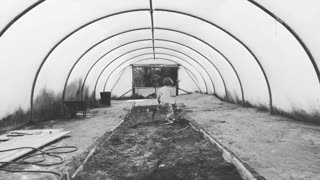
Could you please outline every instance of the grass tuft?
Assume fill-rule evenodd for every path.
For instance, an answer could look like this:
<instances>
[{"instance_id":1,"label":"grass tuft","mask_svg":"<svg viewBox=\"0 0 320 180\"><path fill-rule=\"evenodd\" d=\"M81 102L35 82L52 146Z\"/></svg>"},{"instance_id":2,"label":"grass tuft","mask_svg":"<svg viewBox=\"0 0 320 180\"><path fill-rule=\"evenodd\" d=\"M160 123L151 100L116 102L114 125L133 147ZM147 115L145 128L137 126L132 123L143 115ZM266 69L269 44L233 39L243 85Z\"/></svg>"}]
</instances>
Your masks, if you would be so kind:
<instances>
[{"instance_id":1,"label":"grass tuft","mask_svg":"<svg viewBox=\"0 0 320 180\"><path fill-rule=\"evenodd\" d=\"M65 117L71 117L67 110L65 115L63 110L64 106L62 101L62 97L61 93L56 93L45 88L40 91L40 93L34 101L33 118L31 122L31 113L30 109L26 110L19 108L15 111L9 115L5 117L0 120L0 133L11 130L17 129L31 123L36 123L41 122L58 119L65 119ZM66 95L70 95L65 99L70 100L80 100L80 86L74 86L74 84L82 84L82 80L79 80L75 83L71 83L67 88L68 91ZM88 87L84 87L84 97L83 99L86 103L88 108L93 108L98 107L98 101L95 100L93 93L89 94Z\"/></svg>"},{"instance_id":2,"label":"grass tuft","mask_svg":"<svg viewBox=\"0 0 320 180\"><path fill-rule=\"evenodd\" d=\"M2 133L9 130L17 129L27 124L31 121L30 114L30 110L26 111L25 112L22 108L18 108L15 112L5 117L0 120L0 133Z\"/></svg>"},{"instance_id":3,"label":"grass tuft","mask_svg":"<svg viewBox=\"0 0 320 180\"><path fill-rule=\"evenodd\" d=\"M33 122L39 122L51 120L64 117L63 116L63 108L61 96L60 94L56 94L52 91L50 91L46 89L42 89L40 95L35 99L34 104L34 117Z\"/></svg>"},{"instance_id":4,"label":"grass tuft","mask_svg":"<svg viewBox=\"0 0 320 180\"><path fill-rule=\"evenodd\" d=\"M295 108L291 111L290 112L286 112L277 108L274 108L274 110L273 114L276 114L291 118L296 120L299 121L310 123L318 125L320 125L320 112L316 111L314 111L311 113L307 113L306 111L296 108Z\"/></svg>"}]
</instances>

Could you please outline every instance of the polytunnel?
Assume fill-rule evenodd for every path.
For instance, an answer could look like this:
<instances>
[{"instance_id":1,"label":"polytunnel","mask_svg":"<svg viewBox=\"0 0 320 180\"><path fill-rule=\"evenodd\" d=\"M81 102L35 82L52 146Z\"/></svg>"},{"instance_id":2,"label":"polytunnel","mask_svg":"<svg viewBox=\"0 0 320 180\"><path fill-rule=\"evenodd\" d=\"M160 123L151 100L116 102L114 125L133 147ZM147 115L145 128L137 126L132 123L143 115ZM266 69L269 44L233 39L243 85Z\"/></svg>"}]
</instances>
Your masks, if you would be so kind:
<instances>
[{"instance_id":1,"label":"polytunnel","mask_svg":"<svg viewBox=\"0 0 320 180\"><path fill-rule=\"evenodd\" d=\"M320 110L320 53L318 49L320 45L320 24L316 19L320 17L320 3L315 0L304 1L292 0L269 1L265 0L170 0L22 0L1 0L0 5L0 76L1 84L0 119L1 129L5 130L19 127L30 122L38 122L64 116L67 110L65 101L86 101L93 106L99 101L101 92L111 92L111 97L118 98L133 96L140 93L147 95L153 93L153 87L146 88L135 86L135 72L147 67L156 69L166 68L177 68L175 95L181 95L195 92L215 96L221 101L262 110L271 114L281 115L304 122L319 124Z\"/></svg>"}]
</instances>

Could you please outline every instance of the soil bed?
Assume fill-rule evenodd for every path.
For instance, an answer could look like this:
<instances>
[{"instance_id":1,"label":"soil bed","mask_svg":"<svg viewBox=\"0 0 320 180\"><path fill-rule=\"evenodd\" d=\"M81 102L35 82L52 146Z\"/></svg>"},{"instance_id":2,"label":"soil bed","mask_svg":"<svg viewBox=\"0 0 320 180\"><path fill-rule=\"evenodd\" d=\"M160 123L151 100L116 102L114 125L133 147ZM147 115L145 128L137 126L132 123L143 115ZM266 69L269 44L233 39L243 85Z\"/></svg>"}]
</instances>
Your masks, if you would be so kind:
<instances>
[{"instance_id":1,"label":"soil bed","mask_svg":"<svg viewBox=\"0 0 320 180\"><path fill-rule=\"evenodd\" d=\"M241 178L236 168L232 164L225 162L218 149L207 140L198 132L191 128L189 124L179 116L174 115L178 122L171 124L166 124L165 118L167 110L164 108L160 108L160 112L156 112L153 119L153 113L157 106L138 106L133 108L122 124L116 129L111 137L100 146L95 154L86 164L83 170L77 175L75 179L80 180L116 179L133 180L186 180L190 179L197 180L203 179L222 180L237 180Z\"/></svg>"}]
</instances>

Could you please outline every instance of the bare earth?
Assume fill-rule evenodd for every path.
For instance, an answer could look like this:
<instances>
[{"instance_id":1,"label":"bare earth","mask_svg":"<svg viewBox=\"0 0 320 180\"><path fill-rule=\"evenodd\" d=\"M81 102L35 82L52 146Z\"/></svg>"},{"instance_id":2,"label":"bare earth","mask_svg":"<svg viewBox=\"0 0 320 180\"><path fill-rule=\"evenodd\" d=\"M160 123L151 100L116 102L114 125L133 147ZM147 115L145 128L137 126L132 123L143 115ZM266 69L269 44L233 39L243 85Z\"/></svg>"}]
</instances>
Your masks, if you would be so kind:
<instances>
[{"instance_id":1,"label":"bare earth","mask_svg":"<svg viewBox=\"0 0 320 180\"><path fill-rule=\"evenodd\" d=\"M253 108L246 108L236 105L222 102L214 96L197 94L177 96L177 103L183 108L185 116L194 120L207 130L212 135L228 148L240 157L241 160L246 162L256 170L260 174L269 180L276 180L280 179L291 180L316 180L320 179L320 127L315 125L300 122L279 116L271 115L267 112L259 111ZM64 155L66 162L62 166L50 168L57 171L61 170L75 157L81 154L101 136L110 131L123 119L128 110L132 106L133 102L119 101L112 101L112 106L108 108L102 108L91 110L92 118L77 119L66 121L57 121L49 122L29 128L52 128L57 129L62 128L73 133L72 135L57 142L51 146L73 145L79 148L77 152ZM32 174L8 173L0 172L0 179L13 179L17 180L28 179L45 179L38 174ZM135 102L138 105L147 105L156 104L156 99ZM27 169L32 169L35 167L30 167Z\"/></svg>"},{"instance_id":2,"label":"bare earth","mask_svg":"<svg viewBox=\"0 0 320 180\"><path fill-rule=\"evenodd\" d=\"M105 139L93 156L88 161L81 172L79 172L74 180L149 180L230 180L241 180L240 174L234 165L226 162L223 158L218 148L214 146L198 132L193 129L188 123L177 114L175 116L177 122L167 125L165 119L168 109L161 107L155 114L154 119L152 115L157 106L136 106L126 117L124 122L114 131L112 135Z\"/></svg>"}]
</instances>

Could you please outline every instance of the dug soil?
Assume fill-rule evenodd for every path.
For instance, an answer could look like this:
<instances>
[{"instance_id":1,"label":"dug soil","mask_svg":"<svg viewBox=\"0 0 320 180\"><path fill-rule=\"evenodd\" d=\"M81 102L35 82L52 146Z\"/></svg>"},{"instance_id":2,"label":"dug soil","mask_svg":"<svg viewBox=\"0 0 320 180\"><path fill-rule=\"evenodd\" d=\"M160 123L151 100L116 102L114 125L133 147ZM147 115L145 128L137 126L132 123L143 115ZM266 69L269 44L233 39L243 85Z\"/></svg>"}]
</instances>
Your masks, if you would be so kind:
<instances>
[{"instance_id":1,"label":"dug soil","mask_svg":"<svg viewBox=\"0 0 320 180\"><path fill-rule=\"evenodd\" d=\"M79 172L75 179L80 180L120 179L127 180L200 180L204 179L217 180L237 180L241 178L236 168L231 164L224 161L219 150L207 140L198 132L193 129L185 120L176 114L175 116L176 122L169 125L165 120L167 109L161 107L158 112L156 106L138 106L132 108L131 112L126 116L125 120L114 132L111 136L106 139L85 165L83 170Z\"/></svg>"}]
</instances>

